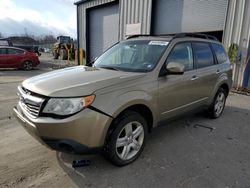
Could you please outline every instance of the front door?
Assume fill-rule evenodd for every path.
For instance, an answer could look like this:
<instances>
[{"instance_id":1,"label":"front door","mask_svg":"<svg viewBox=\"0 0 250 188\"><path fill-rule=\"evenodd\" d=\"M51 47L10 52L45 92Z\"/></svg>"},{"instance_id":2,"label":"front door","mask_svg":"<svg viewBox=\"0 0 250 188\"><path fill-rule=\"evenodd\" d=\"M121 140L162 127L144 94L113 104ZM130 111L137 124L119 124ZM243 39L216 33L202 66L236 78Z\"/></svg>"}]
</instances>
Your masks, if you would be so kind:
<instances>
[{"instance_id":1,"label":"front door","mask_svg":"<svg viewBox=\"0 0 250 188\"><path fill-rule=\"evenodd\" d=\"M158 104L159 108L158 109L160 121L180 114L193 109L203 103L206 98L204 97L200 97L200 90L201 85L199 84L199 80L197 76L197 70L194 69L194 60L193 55L192 46L190 42L182 42L176 44L171 51L165 63L174 62L180 63L185 65L185 71L183 75L170 75L164 76L159 78L159 91Z\"/></svg>"}]
</instances>

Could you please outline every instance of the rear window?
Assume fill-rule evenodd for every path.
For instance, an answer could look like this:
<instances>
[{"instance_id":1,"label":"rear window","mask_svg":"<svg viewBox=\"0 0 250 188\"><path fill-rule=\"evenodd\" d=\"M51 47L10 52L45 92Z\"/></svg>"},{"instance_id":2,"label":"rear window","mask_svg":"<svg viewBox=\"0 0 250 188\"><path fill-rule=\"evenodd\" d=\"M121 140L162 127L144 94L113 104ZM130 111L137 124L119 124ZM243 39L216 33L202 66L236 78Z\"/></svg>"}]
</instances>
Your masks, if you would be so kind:
<instances>
[{"instance_id":1,"label":"rear window","mask_svg":"<svg viewBox=\"0 0 250 188\"><path fill-rule=\"evenodd\" d=\"M194 42L193 45L194 53L196 60L196 66L197 68L201 68L213 65L214 64L214 60L212 51L209 44L204 42Z\"/></svg>"},{"instance_id":2,"label":"rear window","mask_svg":"<svg viewBox=\"0 0 250 188\"><path fill-rule=\"evenodd\" d=\"M23 54L24 52L25 51L14 49L8 49L8 54L12 54L10 55L17 54Z\"/></svg>"},{"instance_id":3,"label":"rear window","mask_svg":"<svg viewBox=\"0 0 250 188\"><path fill-rule=\"evenodd\" d=\"M212 42L212 46L216 55L217 60L219 64L223 63L227 61L227 55L223 46L219 44L213 43Z\"/></svg>"}]
</instances>

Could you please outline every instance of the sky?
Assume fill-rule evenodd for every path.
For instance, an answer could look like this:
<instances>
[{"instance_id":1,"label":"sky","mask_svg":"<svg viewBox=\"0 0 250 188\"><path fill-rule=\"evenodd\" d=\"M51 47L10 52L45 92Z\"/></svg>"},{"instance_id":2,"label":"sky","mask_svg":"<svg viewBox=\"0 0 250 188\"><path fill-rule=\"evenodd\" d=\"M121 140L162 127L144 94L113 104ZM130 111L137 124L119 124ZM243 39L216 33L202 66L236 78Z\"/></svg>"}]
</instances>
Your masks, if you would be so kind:
<instances>
[{"instance_id":1,"label":"sky","mask_svg":"<svg viewBox=\"0 0 250 188\"><path fill-rule=\"evenodd\" d=\"M75 0L0 0L0 33L7 37L17 35L29 34L34 36L49 35L51 34L56 36L61 35L69 35L74 38L76 38L76 6L73 4Z\"/></svg>"}]
</instances>

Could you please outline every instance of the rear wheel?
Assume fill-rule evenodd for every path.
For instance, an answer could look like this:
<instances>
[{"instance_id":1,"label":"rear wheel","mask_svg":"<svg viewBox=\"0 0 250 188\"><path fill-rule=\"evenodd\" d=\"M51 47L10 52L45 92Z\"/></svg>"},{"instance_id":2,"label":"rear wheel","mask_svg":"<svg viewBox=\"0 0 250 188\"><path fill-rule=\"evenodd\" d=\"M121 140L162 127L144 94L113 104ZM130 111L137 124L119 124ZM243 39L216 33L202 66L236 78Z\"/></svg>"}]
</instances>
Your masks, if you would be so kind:
<instances>
[{"instance_id":1,"label":"rear wheel","mask_svg":"<svg viewBox=\"0 0 250 188\"><path fill-rule=\"evenodd\" d=\"M118 166L123 166L128 164L132 162L138 158L141 153L143 149L145 144L145 140L147 136L147 123L145 119L138 113L133 111L129 111L129 112L124 113L124 115L115 122L115 128L112 133L109 137L107 142L106 149L105 153L108 159L114 164Z\"/></svg>"},{"instance_id":2,"label":"rear wheel","mask_svg":"<svg viewBox=\"0 0 250 188\"><path fill-rule=\"evenodd\" d=\"M33 66L32 62L28 61L25 61L23 64L22 68L25 70L27 70L27 71L32 69L33 67Z\"/></svg>"},{"instance_id":3,"label":"rear wheel","mask_svg":"<svg viewBox=\"0 0 250 188\"><path fill-rule=\"evenodd\" d=\"M214 98L213 102L209 108L208 110L209 114L210 117L215 119L216 118L220 117L223 112L225 105L227 95L226 91L222 88L219 88L219 89L216 94Z\"/></svg>"}]
</instances>

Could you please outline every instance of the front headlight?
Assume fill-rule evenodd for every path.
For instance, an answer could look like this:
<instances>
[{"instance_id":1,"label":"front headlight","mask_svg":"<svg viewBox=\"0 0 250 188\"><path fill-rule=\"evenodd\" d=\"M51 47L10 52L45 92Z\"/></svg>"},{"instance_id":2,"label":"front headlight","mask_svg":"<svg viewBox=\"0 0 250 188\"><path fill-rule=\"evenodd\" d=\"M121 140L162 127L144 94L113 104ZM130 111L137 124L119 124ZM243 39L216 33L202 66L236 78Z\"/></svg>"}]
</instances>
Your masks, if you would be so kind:
<instances>
[{"instance_id":1,"label":"front headlight","mask_svg":"<svg viewBox=\"0 0 250 188\"><path fill-rule=\"evenodd\" d=\"M47 103L44 109L43 108L43 113L49 114L53 114L58 115L65 116L69 115L74 114L86 108L92 104L95 98L94 94L90 96L77 98L51 98Z\"/></svg>"}]
</instances>

